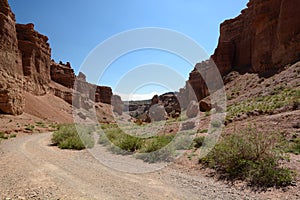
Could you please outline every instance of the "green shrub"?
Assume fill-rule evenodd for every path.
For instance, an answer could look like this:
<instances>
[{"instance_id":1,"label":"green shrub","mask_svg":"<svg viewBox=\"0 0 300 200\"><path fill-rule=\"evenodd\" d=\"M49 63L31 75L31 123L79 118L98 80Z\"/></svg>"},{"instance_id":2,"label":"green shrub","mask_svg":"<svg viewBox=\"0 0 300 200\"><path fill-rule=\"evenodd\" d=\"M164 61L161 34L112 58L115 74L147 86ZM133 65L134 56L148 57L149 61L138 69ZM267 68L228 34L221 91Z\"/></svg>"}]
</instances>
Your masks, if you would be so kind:
<instances>
[{"instance_id":1,"label":"green shrub","mask_svg":"<svg viewBox=\"0 0 300 200\"><path fill-rule=\"evenodd\" d=\"M40 127L41 128L45 128L47 126L43 123L45 122L39 121L37 123L36 121L36 126Z\"/></svg>"},{"instance_id":2,"label":"green shrub","mask_svg":"<svg viewBox=\"0 0 300 200\"><path fill-rule=\"evenodd\" d=\"M8 139L8 137L5 133L1 132L0 133L0 139Z\"/></svg>"},{"instance_id":3,"label":"green shrub","mask_svg":"<svg viewBox=\"0 0 300 200\"><path fill-rule=\"evenodd\" d=\"M254 185L262 187L281 186L289 185L293 179L293 172L288 169L280 167L280 161L285 160L282 150L279 150L283 140L278 134L273 133L261 132L254 128L249 127L246 129L224 137L205 158L200 159L200 162L214 169L224 177L233 180L239 179L241 180L245 180Z\"/></svg>"},{"instance_id":4,"label":"green shrub","mask_svg":"<svg viewBox=\"0 0 300 200\"><path fill-rule=\"evenodd\" d=\"M35 128L35 126L33 125L28 124L27 126L26 124L25 130L27 130L33 132Z\"/></svg>"},{"instance_id":5,"label":"green shrub","mask_svg":"<svg viewBox=\"0 0 300 200\"><path fill-rule=\"evenodd\" d=\"M99 138L98 143L108 147L108 149L114 153L119 154L131 154L135 153L136 158L142 159L146 162L154 162L167 161L171 160L172 155L174 155L174 149L166 146L174 139L174 135L164 135L154 136L146 138L141 138L137 136L133 135L128 135L121 129L116 125L110 125L106 124L101 126L101 127L105 134L100 134ZM183 148L183 144L178 144L177 148Z\"/></svg>"},{"instance_id":6,"label":"green shrub","mask_svg":"<svg viewBox=\"0 0 300 200\"><path fill-rule=\"evenodd\" d=\"M287 152L292 153L298 155L300 154L300 138L294 138L294 140L293 138L288 146Z\"/></svg>"},{"instance_id":7,"label":"green shrub","mask_svg":"<svg viewBox=\"0 0 300 200\"><path fill-rule=\"evenodd\" d=\"M208 129L204 129L202 130L198 130L197 133L208 133Z\"/></svg>"},{"instance_id":8,"label":"green shrub","mask_svg":"<svg viewBox=\"0 0 300 200\"><path fill-rule=\"evenodd\" d=\"M156 151L151 152L147 153L140 153L135 155L135 157L144 161L145 162L151 163L160 162L169 162L173 160L173 157L175 153L175 150L171 147L168 146L168 147L163 148Z\"/></svg>"},{"instance_id":9,"label":"green shrub","mask_svg":"<svg viewBox=\"0 0 300 200\"><path fill-rule=\"evenodd\" d=\"M140 152L144 153L148 153L157 151L157 150L161 149L166 146L171 142L174 137L173 135L158 135L160 136L156 136L149 138L145 139Z\"/></svg>"},{"instance_id":10,"label":"green shrub","mask_svg":"<svg viewBox=\"0 0 300 200\"><path fill-rule=\"evenodd\" d=\"M12 138L16 138L17 135L15 134L10 134L9 137Z\"/></svg>"},{"instance_id":11,"label":"green shrub","mask_svg":"<svg viewBox=\"0 0 300 200\"><path fill-rule=\"evenodd\" d=\"M221 127L222 123L222 122L218 120L215 120L211 122L212 127L218 128Z\"/></svg>"},{"instance_id":12,"label":"green shrub","mask_svg":"<svg viewBox=\"0 0 300 200\"><path fill-rule=\"evenodd\" d=\"M175 150L186 150L191 149L193 140L191 137L192 136L187 135L184 135L174 138L173 144L172 144Z\"/></svg>"},{"instance_id":13,"label":"green shrub","mask_svg":"<svg viewBox=\"0 0 300 200\"><path fill-rule=\"evenodd\" d=\"M59 148L66 149L70 149L81 150L87 147L87 148L91 148L94 146L94 142L93 138L91 134L92 132L90 127L88 126L84 126L82 125L76 128L77 127L73 124L67 124L63 125L58 125L58 130L53 133L52 140L53 144L58 146Z\"/></svg>"},{"instance_id":14,"label":"green shrub","mask_svg":"<svg viewBox=\"0 0 300 200\"><path fill-rule=\"evenodd\" d=\"M195 148L199 148L203 145L205 138L204 136L202 136L194 138L193 142L194 140L194 146Z\"/></svg>"}]
</instances>

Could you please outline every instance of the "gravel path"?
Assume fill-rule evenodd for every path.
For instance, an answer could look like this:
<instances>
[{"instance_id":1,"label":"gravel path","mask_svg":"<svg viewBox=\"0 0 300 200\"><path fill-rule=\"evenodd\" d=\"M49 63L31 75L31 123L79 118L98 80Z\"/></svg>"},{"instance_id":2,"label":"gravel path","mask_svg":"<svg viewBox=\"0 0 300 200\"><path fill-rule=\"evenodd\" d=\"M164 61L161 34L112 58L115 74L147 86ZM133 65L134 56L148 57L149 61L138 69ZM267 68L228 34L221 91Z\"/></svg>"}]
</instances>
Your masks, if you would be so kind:
<instances>
[{"instance_id":1,"label":"gravel path","mask_svg":"<svg viewBox=\"0 0 300 200\"><path fill-rule=\"evenodd\" d=\"M0 199L107 199L198 199L220 199L224 200L229 199L259 199L252 194L233 189L226 185L220 182L216 182L212 179L198 175L190 175L175 167L169 166L161 170L155 172L143 174L130 174L114 170L106 167L92 157L88 151L77 151L61 150L48 144L50 144L51 133L44 133L21 137L1 142L0 147Z\"/></svg>"}]
</instances>

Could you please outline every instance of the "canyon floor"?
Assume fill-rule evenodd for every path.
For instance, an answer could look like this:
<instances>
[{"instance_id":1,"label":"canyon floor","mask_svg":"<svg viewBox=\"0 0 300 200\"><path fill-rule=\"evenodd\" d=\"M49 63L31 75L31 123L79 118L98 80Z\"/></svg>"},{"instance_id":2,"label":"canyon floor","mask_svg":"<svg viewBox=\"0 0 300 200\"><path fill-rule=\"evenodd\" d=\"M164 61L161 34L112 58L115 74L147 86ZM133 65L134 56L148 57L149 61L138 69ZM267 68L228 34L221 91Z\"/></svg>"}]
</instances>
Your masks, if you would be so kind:
<instances>
[{"instance_id":1,"label":"canyon floor","mask_svg":"<svg viewBox=\"0 0 300 200\"><path fill-rule=\"evenodd\" d=\"M300 188L295 187L288 191L271 189L266 192L262 192L256 193L248 188L228 185L191 168L187 168L175 163L155 172L142 174L132 174L120 172L109 168L103 165L92 156L87 150L77 151L61 150L51 145L51 133L41 133L23 136L7 140L1 142L0 157L0 199L268 199L300 199L300 194L296 190Z\"/></svg>"}]
</instances>

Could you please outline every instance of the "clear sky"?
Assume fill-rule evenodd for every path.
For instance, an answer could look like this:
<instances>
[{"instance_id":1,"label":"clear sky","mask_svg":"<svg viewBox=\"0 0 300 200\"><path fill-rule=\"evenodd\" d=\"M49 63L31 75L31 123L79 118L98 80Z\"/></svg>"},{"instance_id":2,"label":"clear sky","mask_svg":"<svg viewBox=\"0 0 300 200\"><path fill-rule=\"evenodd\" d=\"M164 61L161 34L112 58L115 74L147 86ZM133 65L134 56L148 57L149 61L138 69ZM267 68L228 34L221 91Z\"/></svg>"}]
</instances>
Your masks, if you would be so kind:
<instances>
[{"instance_id":1,"label":"clear sky","mask_svg":"<svg viewBox=\"0 0 300 200\"><path fill-rule=\"evenodd\" d=\"M207 55L211 55L216 47L219 35L219 27L221 22L239 15L241 10L245 8L248 0L228 0L224 1L218 0L47 0L9 0L10 5L15 14L18 23L34 23L36 30L43 34L48 36L52 51L52 58L57 61L70 62L77 73L85 59L94 48L102 42L116 34L133 29L147 27L156 27L170 29L179 32L196 41L207 53ZM136 51L123 56L111 64L99 81L98 84L111 86L115 90L121 78L125 76L129 71L143 65L151 63L156 63L168 66L183 77L182 81L178 81L178 87L184 86L184 82L188 77L189 72L193 69L192 65L177 56L161 51L153 50ZM161 93L169 90L168 86L157 85L153 84L153 86L137 87L135 91L136 95L151 94L156 92Z\"/></svg>"}]
</instances>

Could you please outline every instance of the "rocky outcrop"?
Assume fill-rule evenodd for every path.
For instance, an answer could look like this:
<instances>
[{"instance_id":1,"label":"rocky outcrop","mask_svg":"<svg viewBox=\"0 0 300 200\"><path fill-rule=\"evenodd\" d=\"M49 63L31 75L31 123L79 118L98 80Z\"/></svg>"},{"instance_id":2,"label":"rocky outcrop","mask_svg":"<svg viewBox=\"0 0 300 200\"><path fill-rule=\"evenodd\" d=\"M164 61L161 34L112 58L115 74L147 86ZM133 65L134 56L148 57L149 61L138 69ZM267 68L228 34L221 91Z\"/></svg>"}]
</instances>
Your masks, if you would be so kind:
<instances>
[{"instance_id":1,"label":"rocky outcrop","mask_svg":"<svg viewBox=\"0 0 300 200\"><path fill-rule=\"evenodd\" d=\"M74 88L75 78L76 77L74 71L71 67L70 63L68 61L65 65L61 62L58 64L53 61L51 63L51 68L50 72L51 80L52 80L68 88Z\"/></svg>"},{"instance_id":2,"label":"rocky outcrop","mask_svg":"<svg viewBox=\"0 0 300 200\"><path fill-rule=\"evenodd\" d=\"M159 121L166 120L167 118L167 114L165 110L164 106L157 104L151 106L148 112L148 116L150 117L151 121Z\"/></svg>"},{"instance_id":3,"label":"rocky outcrop","mask_svg":"<svg viewBox=\"0 0 300 200\"><path fill-rule=\"evenodd\" d=\"M257 73L261 76L270 76L279 71L286 65L300 60L300 25L299 21L300 15L300 0L250 0L245 10L236 18L223 22L220 27L220 35L218 45L210 60L197 64L195 68L191 73L188 81L196 95L198 100L200 100L208 95L206 84L198 71L200 69L204 72L203 75L208 80L213 80L214 77L212 67L215 63L223 77L232 71ZM190 102L189 94L192 89L187 87L184 92L187 98ZM219 88L217 85L212 88Z\"/></svg>"},{"instance_id":4,"label":"rocky outcrop","mask_svg":"<svg viewBox=\"0 0 300 200\"><path fill-rule=\"evenodd\" d=\"M16 24L16 28L18 40L18 45L20 50L22 54L23 72L25 79L24 89L29 92L36 95L41 95L46 94L50 80L50 71L51 55L51 51L50 46L48 42L48 37L41 34L34 30L34 25L30 23L25 25L21 24Z\"/></svg>"},{"instance_id":5,"label":"rocky outcrop","mask_svg":"<svg viewBox=\"0 0 300 200\"><path fill-rule=\"evenodd\" d=\"M96 86L95 97L95 102L100 102L108 104L111 104L112 94L112 89L110 87L104 86Z\"/></svg>"},{"instance_id":6,"label":"rocky outcrop","mask_svg":"<svg viewBox=\"0 0 300 200\"><path fill-rule=\"evenodd\" d=\"M4 113L17 115L22 113L24 108L24 103L23 90L27 91L35 95L44 95L50 92L71 104L88 109L92 107L92 102L99 102L111 104L112 92L110 87L99 86L88 83L84 74L79 73L76 87L74 87L75 77L74 71L71 67L70 63L65 64L61 63L58 64L51 60L51 51L47 36L45 36L35 31L34 24L16 24L14 14L12 13L7 0L0 0L0 87L0 113ZM115 101L120 102L120 99L115 98ZM119 113L120 108L116 108Z\"/></svg>"},{"instance_id":7,"label":"rocky outcrop","mask_svg":"<svg viewBox=\"0 0 300 200\"><path fill-rule=\"evenodd\" d=\"M23 75L22 64L21 55L18 48L18 42L16 33L15 22L15 17L13 13L12 13L8 4L7 0L0 0L0 45L0 66L1 64L0 70L4 71L13 76L14 75Z\"/></svg>"},{"instance_id":8,"label":"rocky outcrop","mask_svg":"<svg viewBox=\"0 0 300 200\"><path fill-rule=\"evenodd\" d=\"M300 25L299 21L300 15L300 1L296 0L251 0L247 5L248 8L242 11L241 15L234 19L228 20L221 24L219 43L217 49L212 57L223 75L224 75L233 70L244 72L254 72L264 76L268 76L272 75L286 65L300 60Z\"/></svg>"},{"instance_id":9,"label":"rocky outcrop","mask_svg":"<svg viewBox=\"0 0 300 200\"><path fill-rule=\"evenodd\" d=\"M22 75L23 75L21 55L18 48L18 43L15 25L15 16L11 11L9 6L7 0L0 0L0 58L0 112L2 113L11 114L15 115L22 114L24 109L24 101L22 87Z\"/></svg>"},{"instance_id":10,"label":"rocky outcrop","mask_svg":"<svg viewBox=\"0 0 300 200\"><path fill-rule=\"evenodd\" d=\"M119 114L120 115L122 115L123 111L123 103L120 96L116 95L113 95L111 100L111 104L113 107L113 112L115 112Z\"/></svg>"}]
</instances>

